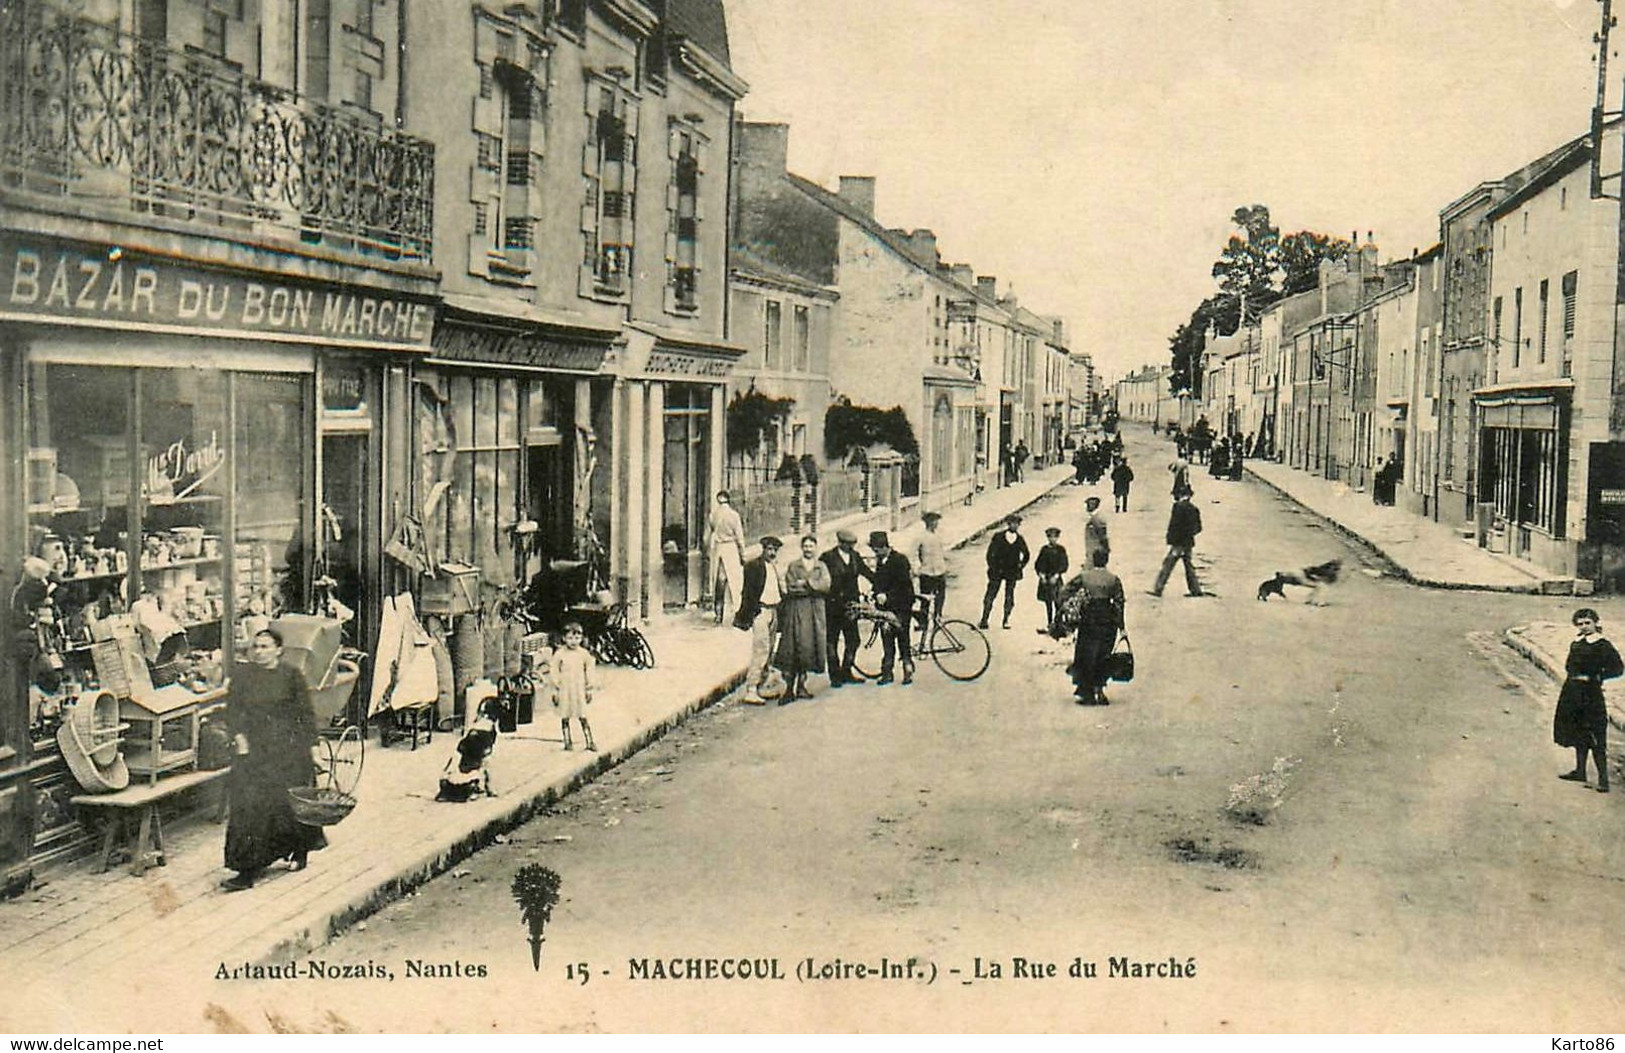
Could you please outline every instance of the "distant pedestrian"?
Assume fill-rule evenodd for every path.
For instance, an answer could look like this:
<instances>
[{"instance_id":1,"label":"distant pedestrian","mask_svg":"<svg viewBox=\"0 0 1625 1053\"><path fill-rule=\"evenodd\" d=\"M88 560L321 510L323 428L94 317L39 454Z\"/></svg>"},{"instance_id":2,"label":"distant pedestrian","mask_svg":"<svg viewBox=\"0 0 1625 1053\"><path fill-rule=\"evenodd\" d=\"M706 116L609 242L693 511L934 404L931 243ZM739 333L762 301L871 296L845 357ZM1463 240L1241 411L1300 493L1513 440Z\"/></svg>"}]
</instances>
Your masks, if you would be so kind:
<instances>
[{"instance_id":1,"label":"distant pedestrian","mask_svg":"<svg viewBox=\"0 0 1625 1053\"><path fill-rule=\"evenodd\" d=\"M1011 452L1014 465L1014 481L1019 482L1023 481L1025 464L1030 457L1030 452L1024 440L1018 440L1017 447Z\"/></svg>"},{"instance_id":2,"label":"distant pedestrian","mask_svg":"<svg viewBox=\"0 0 1625 1053\"><path fill-rule=\"evenodd\" d=\"M881 672L876 684L883 686L893 682L897 656L900 650L903 675L902 683L906 685L912 682L914 666L910 649L910 634L914 609L913 575L906 556L891 548L888 534L884 531L873 531L869 536L868 544L874 555L875 565L871 581L875 605L894 619L895 624L887 620L882 627L883 652Z\"/></svg>"},{"instance_id":3,"label":"distant pedestrian","mask_svg":"<svg viewBox=\"0 0 1625 1053\"><path fill-rule=\"evenodd\" d=\"M1159 434L1159 421L1154 419L1151 423L1151 430L1154 437Z\"/></svg>"},{"instance_id":4,"label":"distant pedestrian","mask_svg":"<svg viewBox=\"0 0 1625 1053\"><path fill-rule=\"evenodd\" d=\"M784 568L779 641L775 662L786 676L787 684L779 705L787 704L797 699L813 697L806 685L807 674L824 671L829 638L826 628L826 600L831 594L830 570L818 555L816 538L809 534L800 540L800 559L793 560Z\"/></svg>"},{"instance_id":5,"label":"distant pedestrian","mask_svg":"<svg viewBox=\"0 0 1625 1053\"><path fill-rule=\"evenodd\" d=\"M1003 628L1008 629L1015 602L1015 587L1031 557L1026 541L1019 533L1021 516L1011 514L1005 518L1005 529L993 537L989 543L986 553L988 583L984 598L980 627L984 629L988 628L994 601L1001 587L1004 591Z\"/></svg>"},{"instance_id":6,"label":"distant pedestrian","mask_svg":"<svg viewBox=\"0 0 1625 1053\"><path fill-rule=\"evenodd\" d=\"M1194 493L1189 480L1190 464L1183 457L1169 465L1169 471L1173 477L1173 484L1171 490L1172 497L1177 500L1183 495L1188 497Z\"/></svg>"},{"instance_id":7,"label":"distant pedestrian","mask_svg":"<svg viewBox=\"0 0 1625 1053\"><path fill-rule=\"evenodd\" d=\"M1606 736L1608 720L1602 682L1622 675L1625 671L1619 652L1601 633L1599 616L1594 609L1580 608L1571 617L1579 635L1571 644L1566 663L1566 678L1561 688L1554 718L1553 735L1556 745L1572 747L1575 752L1575 769L1560 776L1565 781L1585 782L1587 777L1587 752L1591 753L1597 768L1597 792L1609 793L1609 779Z\"/></svg>"},{"instance_id":8,"label":"distant pedestrian","mask_svg":"<svg viewBox=\"0 0 1625 1053\"><path fill-rule=\"evenodd\" d=\"M1099 550L1109 550L1108 524L1105 517L1100 511L1100 497L1092 495L1086 499L1087 520L1085 524L1084 543L1084 567L1092 566L1092 554Z\"/></svg>"},{"instance_id":9,"label":"distant pedestrian","mask_svg":"<svg viewBox=\"0 0 1625 1053\"><path fill-rule=\"evenodd\" d=\"M1192 562L1192 553L1196 537L1202 530L1200 511L1191 502L1189 493L1181 493L1172 507L1165 538L1169 548L1149 595L1160 597L1175 564L1183 561L1188 594L1193 597L1215 595L1203 590Z\"/></svg>"},{"instance_id":10,"label":"distant pedestrian","mask_svg":"<svg viewBox=\"0 0 1625 1053\"><path fill-rule=\"evenodd\" d=\"M1127 512L1131 485L1134 478L1134 473L1125 458L1119 458L1112 469L1111 478L1113 486L1114 506L1114 512Z\"/></svg>"},{"instance_id":11,"label":"distant pedestrian","mask_svg":"<svg viewBox=\"0 0 1625 1053\"><path fill-rule=\"evenodd\" d=\"M1060 594L1065 581L1065 575L1070 566L1068 553L1059 540L1062 533L1059 527L1049 527L1045 530L1046 542L1039 551L1033 564L1038 581L1037 598L1045 604L1046 617L1043 629L1039 629L1039 633L1047 633L1056 622Z\"/></svg>"},{"instance_id":12,"label":"distant pedestrian","mask_svg":"<svg viewBox=\"0 0 1625 1053\"><path fill-rule=\"evenodd\" d=\"M714 588L718 587L719 577L726 584L727 598L719 619L731 619L739 603L743 585L743 553L745 545L745 529L740 514L732 507L729 492L724 490L717 492L707 530L707 548L709 555L709 584Z\"/></svg>"},{"instance_id":13,"label":"distant pedestrian","mask_svg":"<svg viewBox=\"0 0 1625 1053\"><path fill-rule=\"evenodd\" d=\"M744 567L741 603L733 621L734 627L752 633L751 653L745 683L744 703L758 705L766 704L760 692L774 653L774 639L778 629L778 610L783 598L781 576L776 560L783 543L778 537L769 535L760 539L761 556L746 563Z\"/></svg>"},{"instance_id":14,"label":"distant pedestrian","mask_svg":"<svg viewBox=\"0 0 1625 1053\"><path fill-rule=\"evenodd\" d=\"M1105 568L1110 554L1106 549L1095 551L1090 563L1063 588L1062 603L1075 595L1082 594L1071 669L1076 697L1078 705L1106 705L1104 665L1116 642L1117 636L1124 626L1125 595L1121 579Z\"/></svg>"},{"instance_id":15,"label":"distant pedestrian","mask_svg":"<svg viewBox=\"0 0 1625 1053\"><path fill-rule=\"evenodd\" d=\"M1075 451L1072 460L1075 476L1073 480L1075 484L1082 485L1086 482L1090 461L1089 449L1080 445Z\"/></svg>"},{"instance_id":16,"label":"distant pedestrian","mask_svg":"<svg viewBox=\"0 0 1625 1053\"><path fill-rule=\"evenodd\" d=\"M947 548L938 530L942 515L934 511L928 511L922 514L923 529L913 544L914 568L918 576L919 586L918 595L930 601L932 608L931 614L939 621L942 616L945 602L947 577Z\"/></svg>"},{"instance_id":17,"label":"distant pedestrian","mask_svg":"<svg viewBox=\"0 0 1625 1053\"><path fill-rule=\"evenodd\" d=\"M573 749L570 725L572 717L579 723L586 750L596 751L591 729L585 715L585 706L593 702L596 689L596 659L584 646L584 629L580 622L570 621L563 626L561 647L556 650L549 662L549 679L553 693L553 701L560 714L564 751Z\"/></svg>"}]
</instances>

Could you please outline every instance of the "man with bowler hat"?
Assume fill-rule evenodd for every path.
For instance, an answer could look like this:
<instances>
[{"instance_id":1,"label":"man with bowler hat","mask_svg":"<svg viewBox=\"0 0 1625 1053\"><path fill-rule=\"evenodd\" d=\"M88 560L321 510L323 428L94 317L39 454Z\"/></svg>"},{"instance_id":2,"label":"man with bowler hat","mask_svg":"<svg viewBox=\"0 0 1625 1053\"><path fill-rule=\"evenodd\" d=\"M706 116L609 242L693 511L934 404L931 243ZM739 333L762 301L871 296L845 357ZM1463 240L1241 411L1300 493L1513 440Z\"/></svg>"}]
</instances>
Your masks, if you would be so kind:
<instances>
[{"instance_id":1,"label":"man with bowler hat","mask_svg":"<svg viewBox=\"0 0 1625 1053\"><path fill-rule=\"evenodd\" d=\"M837 545L819 557L830 573L831 587L826 599L826 636L828 667L831 688L838 688L853 680L852 662L859 643L858 626L849 611L849 606L859 600L859 578L873 579L873 575L856 550L857 536L845 528L837 531Z\"/></svg>"},{"instance_id":2,"label":"man with bowler hat","mask_svg":"<svg viewBox=\"0 0 1625 1053\"><path fill-rule=\"evenodd\" d=\"M873 531L869 536L868 544L874 554L875 564L872 580L872 589L876 606L894 616L898 622L895 628L888 626L883 629L883 653L881 675L876 682L881 685L892 684L897 650L901 650L904 685L912 683L913 667L909 640L914 602L914 591L910 563L904 555L891 549L886 531Z\"/></svg>"},{"instance_id":3,"label":"man with bowler hat","mask_svg":"<svg viewBox=\"0 0 1625 1053\"><path fill-rule=\"evenodd\" d=\"M986 552L988 584L984 597L980 628L987 629L995 599L1002 584L1004 592L1003 628L1008 629L1015 602L1015 587L1031 557L1026 541L1019 533L1021 519L1020 515L1010 514L1005 519L1005 529L992 538Z\"/></svg>"},{"instance_id":4,"label":"man with bowler hat","mask_svg":"<svg viewBox=\"0 0 1625 1053\"><path fill-rule=\"evenodd\" d=\"M783 595L779 569L775 562L782 545L781 538L769 535L760 539L761 556L746 563L743 569L743 586L740 605L733 622L734 627L752 633L751 653L742 701L748 704L760 705L765 704L760 691L774 647L774 636L778 628L778 607Z\"/></svg>"}]
</instances>

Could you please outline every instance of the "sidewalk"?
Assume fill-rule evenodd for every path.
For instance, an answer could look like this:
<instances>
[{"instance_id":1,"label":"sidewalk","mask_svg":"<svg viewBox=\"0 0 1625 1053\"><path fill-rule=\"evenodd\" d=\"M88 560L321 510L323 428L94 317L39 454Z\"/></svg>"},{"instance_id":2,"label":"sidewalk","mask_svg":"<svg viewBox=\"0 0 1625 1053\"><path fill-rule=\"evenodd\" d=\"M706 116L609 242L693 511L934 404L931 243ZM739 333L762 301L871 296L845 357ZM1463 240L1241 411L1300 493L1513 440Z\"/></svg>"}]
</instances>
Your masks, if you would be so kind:
<instances>
[{"instance_id":1,"label":"sidewalk","mask_svg":"<svg viewBox=\"0 0 1625 1053\"><path fill-rule=\"evenodd\" d=\"M707 612L687 610L644 626L658 663L653 672L608 667L590 717L601 753L563 752L558 727L549 712L538 712L538 722L500 740L490 768L497 796L458 805L433 803L438 776L456 739L445 733L413 752L404 742L385 749L369 741L358 806L302 872L272 871L250 891L230 895L219 890L223 828L200 817L176 822L164 832L169 862L136 878L123 866L98 874L88 859L43 871L29 890L0 905L0 974L37 986L7 998L9 1007L28 1006L31 1031L47 1027L65 976L81 991L90 976L104 975L128 995L134 977L151 976L159 998L165 977L213 977L217 968L308 953L392 899L446 870L599 773L620 762L740 685L748 658L749 635L713 624ZM1017 510L1035 502L1071 475L1069 468L1033 472L1026 483L981 494L972 506L945 507L939 531L956 548Z\"/></svg>"},{"instance_id":2,"label":"sidewalk","mask_svg":"<svg viewBox=\"0 0 1625 1053\"><path fill-rule=\"evenodd\" d=\"M1360 540L1396 567L1405 579L1422 586L1568 595L1574 591L1574 579L1547 574L1523 561L1490 552L1459 536L1452 527L1391 506L1376 506L1369 495L1273 461L1248 459L1243 466L1251 475Z\"/></svg>"},{"instance_id":3,"label":"sidewalk","mask_svg":"<svg viewBox=\"0 0 1625 1053\"><path fill-rule=\"evenodd\" d=\"M1560 685L1565 678L1565 665L1570 643L1575 639L1575 628L1570 624L1545 621L1538 621L1509 628L1502 634L1506 643ZM1620 690L1621 681L1611 681L1603 685L1610 723L1616 731L1625 731L1625 691ZM1619 620L1610 616L1611 612L1603 610L1605 623Z\"/></svg>"}]
</instances>

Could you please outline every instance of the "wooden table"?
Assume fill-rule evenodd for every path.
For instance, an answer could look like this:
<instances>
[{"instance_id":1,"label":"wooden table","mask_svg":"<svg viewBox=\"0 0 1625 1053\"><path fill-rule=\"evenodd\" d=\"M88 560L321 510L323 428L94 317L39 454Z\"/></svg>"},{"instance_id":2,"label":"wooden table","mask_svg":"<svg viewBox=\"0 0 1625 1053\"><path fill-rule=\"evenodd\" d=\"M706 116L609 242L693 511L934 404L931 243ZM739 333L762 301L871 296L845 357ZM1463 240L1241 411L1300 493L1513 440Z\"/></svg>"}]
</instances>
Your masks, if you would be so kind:
<instances>
[{"instance_id":1,"label":"wooden table","mask_svg":"<svg viewBox=\"0 0 1625 1053\"><path fill-rule=\"evenodd\" d=\"M103 835L100 856L100 872L110 869L112 856L121 831L128 842L131 859L131 873L139 877L151 865L166 865L159 805L166 800L181 793L207 784L228 774L229 768L189 772L164 778L152 784L136 785L115 793L77 795L70 798L72 804L79 807L104 810L108 813L102 820ZM131 821L139 817L138 830L130 840ZM223 801L214 814L217 822L224 813Z\"/></svg>"}]
</instances>

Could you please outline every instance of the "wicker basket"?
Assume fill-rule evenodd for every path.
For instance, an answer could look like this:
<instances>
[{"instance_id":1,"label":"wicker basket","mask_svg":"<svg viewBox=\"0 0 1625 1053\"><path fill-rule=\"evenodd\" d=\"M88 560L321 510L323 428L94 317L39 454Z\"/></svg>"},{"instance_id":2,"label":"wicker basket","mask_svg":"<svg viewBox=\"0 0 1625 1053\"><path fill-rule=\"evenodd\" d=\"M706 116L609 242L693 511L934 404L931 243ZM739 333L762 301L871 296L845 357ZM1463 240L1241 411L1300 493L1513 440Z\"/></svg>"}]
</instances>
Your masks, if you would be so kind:
<instances>
[{"instance_id":1,"label":"wicker basket","mask_svg":"<svg viewBox=\"0 0 1625 1053\"><path fill-rule=\"evenodd\" d=\"M329 788L295 787L288 790L294 817L302 824L314 826L327 826L336 824L344 819L356 806L356 797Z\"/></svg>"}]
</instances>

